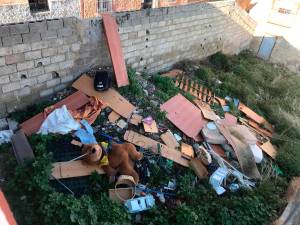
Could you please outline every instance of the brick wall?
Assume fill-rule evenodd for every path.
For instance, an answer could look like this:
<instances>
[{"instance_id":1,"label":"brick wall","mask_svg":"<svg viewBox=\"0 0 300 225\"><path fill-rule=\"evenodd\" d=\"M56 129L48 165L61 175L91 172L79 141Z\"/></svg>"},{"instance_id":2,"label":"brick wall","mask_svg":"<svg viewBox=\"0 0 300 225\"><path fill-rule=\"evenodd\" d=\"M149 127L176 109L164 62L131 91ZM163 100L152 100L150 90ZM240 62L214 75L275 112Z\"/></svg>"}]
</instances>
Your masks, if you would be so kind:
<instances>
[{"instance_id":1,"label":"brick wall","mask_svg":"<svg viewBox=\"0 0 300 225\"><path fill-rule=\"evenodd\" d=\"M0 116L17 109L64 88L68 85L80 74L97 65L110 65L110 59L105 38L102 31L102 23L101 19L82 20L74 18L63 18L65 19L46 20L16 24L4 25L0 26ZM142 71L153 73L169 69L178 61L186 59L196 60L204 58L220 50L230 54L234 54L247 47L252 38L252 34L255 24L244 11L239 8L233 1L221 1L210 3L202 3L168 8L150 9L132 12L116 13L117 20L125 58L127 65Z\"/></svg>"},{"instance_id":2,"label":"brick wall","mask_svg":"<svg viewBox=\"0 0 300 225\"><path fill-rule=\"evenodd\" d=\"M167 8L162 8L126 13L121 13L117 14L120 28L119 28L127 64L140 71L152 73L157 71L169 69L175 63L184 59L201 59L221 50L226 53L232 54L237 53L241 50L247 48L252 38L252 34L256 25L254 21L250 19L249 15L236 5L234 1L219 1L217 2L201 3L189 5L184 5Z\"/></svg>"},{"instance_id":3,"label":"brick wall","mask_svg":"<svg viewBox=\"0 0 300 225\"><path fill-rule=\"evenodd\" d=\"M116 12L125 11L137 10L141 9L141 0L131 0L127 1L121 0L113 0L113 4L112 7L113 11L118 11Z\"/></svg>"},{"instance_id":4,"label":"brick wall","mask_svg":"<svg viewBox=\"0 0 300 225\"><path fill-rule=\"evenodd\" d=\"M79 75L96 65L106 65L110 63L102 32L102 21L98 19L96 20L79 20L75 18L63 18L65 19L45 20L41 21L0 26L0 116L29 104L39 99L51 94L64 88Z\"/></svg>"}]
</instances>

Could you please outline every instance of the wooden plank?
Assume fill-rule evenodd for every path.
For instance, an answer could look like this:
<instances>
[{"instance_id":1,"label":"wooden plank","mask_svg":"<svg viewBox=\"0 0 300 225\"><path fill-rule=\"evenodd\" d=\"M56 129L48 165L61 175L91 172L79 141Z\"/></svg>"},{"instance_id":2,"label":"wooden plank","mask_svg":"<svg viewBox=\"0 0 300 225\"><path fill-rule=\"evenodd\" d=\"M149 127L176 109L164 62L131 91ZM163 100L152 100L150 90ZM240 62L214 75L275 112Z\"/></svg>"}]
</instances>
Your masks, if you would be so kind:
<instances>
[{"instance_id":1,"label":"wooden plank","mask_svg":"<svg viewBox=\"0 0 300 225\"><path fill-rule=\"evenodd\" d=\"M202 159L194 158L190 160L189 164L190 166L198 177L200 179L206 178L208 175L209 174L206 168L203 164L201 160Z\"/></svg>"},{"instance_id":2,"label":"wooden plank","mask_svg":"<svg viewBox=\"0 0 300 225\"><path fill-rule=\"evenodd\" d=\"M105 174L104 170L99 166L97 165L90 165L85 163L81 160L76 160L78 161L62 162L57 162L52 164L53 167L52 172L52 176L56 178L57 179L62 179L76 177L88 176L95 171L96 172L100 174Z\"/></svg>"},{"instance_id":3,"label":"wooden plank","mask_svg":"<svg viewBox=\"0 0 300 225\"><path fill-rule=\"evenodd\" d=\"M268 155L272 158L275 159L277 154L277 152L276 148L272 145L270 141L268 141L259 147Z\"/></svg>"},{"instance_id":4,"label":"wooden plank","mask_svg":"<svg viewBox=\"0 0 300 225\"><path fill-rule=\"evenodd\" d=\"M201 100L204 98L202 97L203 95L202 91L203 93L203 87L204 86L200 85L198 98Z\"/></svg>"},{"instance_id":5,"label":"wooden plank","mask_svg":"<svg viewBox=\"0 0 300 225\"><path fill-rule=\"evenodd\" d=\"M108 46L111 57L117 84L118 87L120 87L128 85L129 83L127 71L124 58L122 47L117 25L116 20L113 16L107 13L103 14L102 13L102 17L104 29L107 38Z\"/></svg>"},{"instance_id":6,"label":"wooden plank","mask_svg":"<svg viewBox=\"0 0 300 225\"><path fill-rule=\"evenodd\" d=\"M264 123L265 119L256 113L252 110L242 103L240 103L238 107L238 109L246 115L246 116L259 124L260 124Z\"/></svg>"},{"instance_id":7,"label":"wooden plank","mask_svg":"<svg viewBox=\"0 0 300 225\"><path fill-rule=\"evenodd\" d=\"M184 92L186 92L186 94L189 90L189 86L190 80L187 78L185 82Z\"/></svg>"},{"instance_id":8,"label":"wooden plank","mask_svg":"<svg viewBox=\"0 0 300 225\"><path fill-rule=\"evenodd\" d=\"M194 92L194 87L195 83L192 79L190 82L190 85L189 92L192 96Z\"/></svg>"},{"instance_id":9,"label":"wooden plank","mask_svg":"<svg viewBox=\"0 0 300 225\"><path fill-rule=\"evenodd\" d=\"M90 102L90 98L80 91L78 91L58 102L52 106L48 107L54 110L54 109L59 108L65 105L67 106L68 110L75 110L80 108ZM30 135L37 132L40 128L43 122L46 118L46 115L42 112L20 124L20 126L26 135Z\"/></svg>"},{"instance_id":10,"label":"wooden plank","mask_svg":"<svg viewBox=\"0 0 300 225\"><path fill-rule=\"evenodd\" d=\"M208 92L207 88L204 88L203 92L203 96L202 101L207 102L207 92Z\"/></svg>"},{"instance_id":11,"label":"wooden plank","mask_svg":"<svg viewBox=\"0 0 300 225\"><path fill-rule=\"evenodd\" d=\"M182 142L181 145L181 151L183 154L188 156L189 157L194 158L194 151L192 146Z\"/></svg>"},{"instance_id":12,"label":"wooden plank","mask_svg":"<svg viewBox=\"0 0 300 225\"><path fill-rule=\"evenodd\" d=\"M168 131L161 135L160 137L165 144L169 147L173 149L175 149L179 147L179 144L170 130L168 130Z\"/></svg>"},{"instance_id":13,"label":"wooden plank","mask_svg":"<svg viewBox=\"0 0 300 225\"><path fill-rule=\"evenodd\" d=\"M155 120L153 120L153 123L152 121L151 125L146 124L148 123L143 122L144 131L148 133L157 133L159 132L158 129L157 125Z\"/></svg>"},{"instance_id":14,"label":"wooden plank","mask_svg":"<svg viewBox=\"0 0 300 225\"><path fill-rule=\"evenodd\" d=\"M93 83L93 79L90 77L86 75L82 75L79 79L74 82L72 86L77 89L81 91L89 96L93 96L103 101L104 102L117 113L123 117L127 119L131 116L136 107L134 106L129 102L115 90L116 89L111 88L106 91L99 92L94 89Z\"/></svg>"},{"instance_id":15,"label":"wooden plank","mask_svg":"<svg viewBox=\"0 0 300 225\"><path fill-rule=\"evenodd\" d=\"M13 151L18 163L21 164L22 164L27 160L34 160L34 154L32 149L22 129L21 129L14 134L11 139L12 147Z\"/></svg>"},{"instance_id":16,"label":"wooden plank","mask_svg":"<svg viewBox=\"0 0 300 225\"><path fill-rule=\"evenodd\" d=\"M193 96L198 97L198 91L199 85L198 81L196 81L193 93Z\"/></svg>"},{"instance_id":17,"label":"wooden plank","mask_svg":"<svg viewBox=\"0 0 300 225\"><path fill-rule=\"evenodd\" d=\"M117 113L113 111L109 114L108 119L111 123L115 123L121 116Z\"/></svg>"},{"instance_id":18,"label":"wooden plank","mask_svg":"<svg viewBox=\"0 0 300 225\"><path fill-rule=\"evenodd\" d=\"M155 153L159 153L158 148L160 149L160 153L162 157L169 159L183 166L188 167L188 161L181 152L177 151L173 149L169 148L165 145L152 139L139 134L133 131L126 131L125 135L124 136L124 140L128 141L129 142L145 149L149 149Z\"/></svg>"}]
</instances>

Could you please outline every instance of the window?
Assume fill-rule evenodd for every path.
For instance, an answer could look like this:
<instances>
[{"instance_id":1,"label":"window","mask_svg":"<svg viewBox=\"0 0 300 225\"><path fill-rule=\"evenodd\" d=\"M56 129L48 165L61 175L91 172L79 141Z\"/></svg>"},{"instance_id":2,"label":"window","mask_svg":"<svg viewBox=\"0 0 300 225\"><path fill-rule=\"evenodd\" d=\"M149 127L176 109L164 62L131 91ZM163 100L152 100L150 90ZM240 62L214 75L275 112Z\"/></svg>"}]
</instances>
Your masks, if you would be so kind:
<instances>
[{"instance_id":1,"label":"window","mask_svg":"<svg viewBox=\"0 0 300 225\"><path fill-rule=\"evenodd\" d=\"M98 12L107 12L112 11L112 0L97 0L97 6Z\"/></svg>"},{"instance_id":2,"label":"window","mask_svg":"<svg viewBox=\"0 0 300 225\"><path fill-rule=\"evenodd\" d=\"M47 11L49 10L48 1L49 0L29 0L29 4L31 12L36 12Z\"/></svg>"}]
</instances>

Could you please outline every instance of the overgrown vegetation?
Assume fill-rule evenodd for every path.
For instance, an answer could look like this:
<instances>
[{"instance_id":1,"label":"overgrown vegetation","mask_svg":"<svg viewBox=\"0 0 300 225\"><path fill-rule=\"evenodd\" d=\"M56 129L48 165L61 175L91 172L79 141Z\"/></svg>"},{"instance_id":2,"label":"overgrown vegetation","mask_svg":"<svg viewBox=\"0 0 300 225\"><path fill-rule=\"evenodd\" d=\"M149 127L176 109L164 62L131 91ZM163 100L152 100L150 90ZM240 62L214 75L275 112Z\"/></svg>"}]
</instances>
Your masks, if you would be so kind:
<instances>
[{"instance_id":1,"label":"overgrown vegetation","mask_svg":"<svg viewBox=\"0 0 300 225\"><path fill-rule=\"evenodd\" d=\"M283 177L265 179L252 190L244 190L234 193L228 192L220 198L212 189L207 180L199 181L193 172L187 169L181 169L175 166L168 167L154 164L150 168L151 176L149 182L150 186L164 184L176 175L178 188L175 201L163 205L157 199L156 207L149 211L142 213L143 218L140 224L160 225L205 224L243 225L268 224L273 220L284 205L283 195L286 190L288 178L295 175L300 175L300 153L299 149L300 131L300 89L300 78L281 67L275 67L254 57L248 52L244 52L237 56L228 57L220 53L210 58L210 62L202 65L195 73L195 78L204 82L216 93L223 97L227 96L236 97L274 124L277 133L274 137L274 142L279 148L279 154L276 160L284 172ZM36 156L35 161L21 166L17 165L11 154L5 154L4 166L7 173L7 182L3 185L5 193L20 225L41 224L45 225L60 224L70 225L77 224L83 225L94 224L134 224L134 218L126 212L123 206L112 202L108 199L108 188L111 188L106 177L94 174L90 177L89 184L90 192L81 196L75 196L58 192L52 184L56 181L49 181L51 170L52 155L47 146L60 137L53 135L44 136L34 135L29 139ZM161 113L157 107L152 106L135 75L133 69L129 73L130 85L121 89L122 95L134 97L144 106L150 106L152 112L158 120L165 121L165 113ZM158 76L154 76L152 80L156 87L155 95L159 101L163 102L180 92L171 79ZM0 147L0 152L9 152L8 145ZM102 124L105 118L99 117L97 124ZM23 116L19 116L21 120L30 116Z\"/></svg>"}]
</instances>

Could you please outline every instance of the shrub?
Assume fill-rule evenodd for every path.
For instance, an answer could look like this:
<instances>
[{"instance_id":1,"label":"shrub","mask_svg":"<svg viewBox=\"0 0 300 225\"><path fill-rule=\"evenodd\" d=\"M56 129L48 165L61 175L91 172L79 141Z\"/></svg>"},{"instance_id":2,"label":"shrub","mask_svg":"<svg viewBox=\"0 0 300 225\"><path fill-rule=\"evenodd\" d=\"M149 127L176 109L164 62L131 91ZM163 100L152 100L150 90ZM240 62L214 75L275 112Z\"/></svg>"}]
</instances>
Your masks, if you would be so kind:
<instances>
[{"instance_id":1,"label":"shrub","mask_svg":"<svg viewBox=\"0 0 300 225\"><path fill-rule=\"evenodd\" d=\"M216 53L209 58L210 63L217 69L220 70L229 71L230 67L229 61L227 57L227 56L220 52L218 52Z\"/></svg>"}]
</instances>

